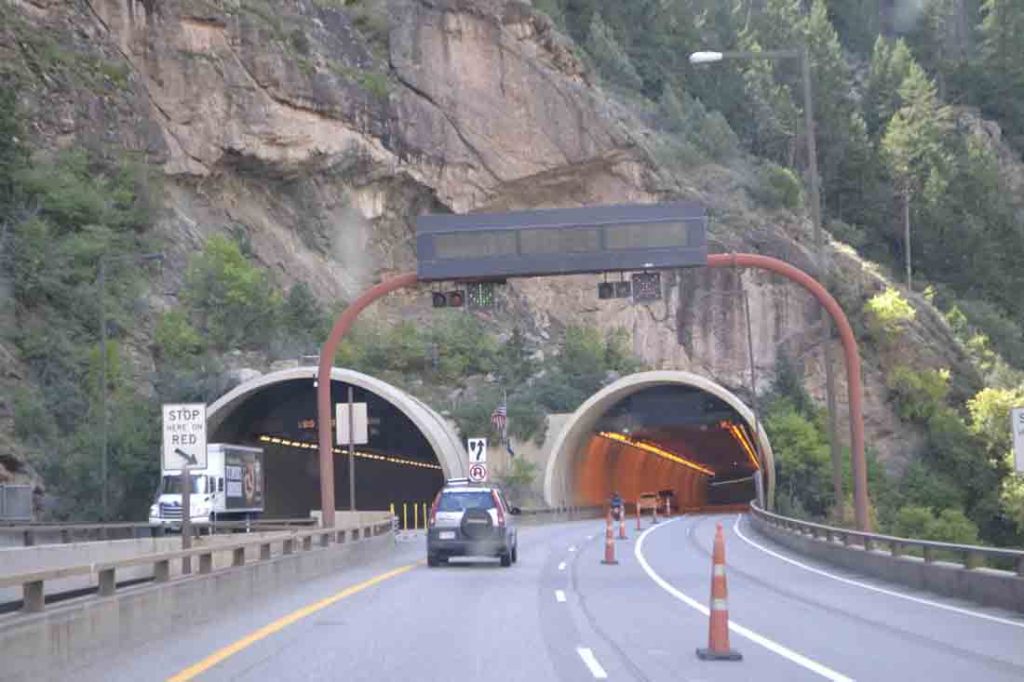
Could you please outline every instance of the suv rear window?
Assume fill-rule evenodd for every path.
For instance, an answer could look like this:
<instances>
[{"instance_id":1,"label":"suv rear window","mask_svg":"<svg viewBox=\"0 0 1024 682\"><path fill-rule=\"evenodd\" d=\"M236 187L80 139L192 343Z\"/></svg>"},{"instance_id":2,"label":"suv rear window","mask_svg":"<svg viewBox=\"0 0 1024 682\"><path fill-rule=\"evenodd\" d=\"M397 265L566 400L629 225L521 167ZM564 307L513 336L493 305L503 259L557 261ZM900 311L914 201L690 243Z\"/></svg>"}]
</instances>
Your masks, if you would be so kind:
<instances>
[{"instance_id":1,"label":"suv rear window","mask_svg":"<svg viewBox=\"0 0 1024 682\"><path fill-rule=\"evenodd\" d=\"M471 509L478 509L489 510L494 508L494 500L490 491L471 491L459 492L451 491L442 493L438 506L438 511L447 512L454 512L463 511Z\"/></svg>"}]
</instances>

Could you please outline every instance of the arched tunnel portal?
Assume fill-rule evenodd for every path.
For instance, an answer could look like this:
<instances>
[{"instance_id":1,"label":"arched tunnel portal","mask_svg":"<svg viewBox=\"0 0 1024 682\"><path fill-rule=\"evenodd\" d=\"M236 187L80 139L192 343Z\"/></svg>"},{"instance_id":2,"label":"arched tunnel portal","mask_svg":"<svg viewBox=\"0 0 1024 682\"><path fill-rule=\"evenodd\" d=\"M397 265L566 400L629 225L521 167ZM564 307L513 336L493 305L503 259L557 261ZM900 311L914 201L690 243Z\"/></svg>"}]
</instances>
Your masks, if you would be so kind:
<instances>
[{"instance_id":1,"label":"arched tunnel portal","mask_svg":"<svg viewBox=\"0 0 1024 682\"><path fill-rule=\"evenodd\" d=\"M465 476L465 451L453 429L438 413L414 397L379 379L352 370L333 368L331 386L332 404L347 402L349 385L353 388L355 402L367 402L369 443L355 446L356 509L362 510L386 510L390 504L429 502L447 477ZM207 407L208 441L263 447L265 455L265 516L269 518L303 517L320 508L320 497L316 413L316 367L300 367L266 374L238 386ZM337 509L349 509L347 444L334 444L334 486Z\"/></svg>"},{"instance_id":2,"label":"arched tunnel portal","mask_svg":"<svg viewBox=\"0 0 1024 682\"><path fill-rule=\"evenodd\" d=\"M545 474L544 493L549 506L604 504L614 490L619 492L630 506L641 492L672 492L675 507L684 510L745 503L762 494L771 506L774 489L773 453L764 430L757 424L753 411L728 390L703 376L681 371L650 371L623 377L592 396L571 416L553 443ZM760 493L755 478L763 482Z\"/></svg>"}]
</instances>

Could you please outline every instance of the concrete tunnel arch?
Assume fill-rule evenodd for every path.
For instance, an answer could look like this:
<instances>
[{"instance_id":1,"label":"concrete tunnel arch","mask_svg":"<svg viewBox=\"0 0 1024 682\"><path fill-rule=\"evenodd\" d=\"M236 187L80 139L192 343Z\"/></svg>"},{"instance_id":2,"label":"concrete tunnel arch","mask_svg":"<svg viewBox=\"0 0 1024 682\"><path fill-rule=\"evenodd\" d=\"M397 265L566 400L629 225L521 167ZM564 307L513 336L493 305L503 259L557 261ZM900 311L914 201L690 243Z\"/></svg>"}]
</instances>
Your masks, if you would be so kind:
<instances>
[{"instance_id":1,"label":"concrete tunnel arch","mask_svg":"<svg viewBox=\"0 0 1024 682\"><path fill-rule=\"evenodd\" d=\"M404 416L421 435L432 450L444 479L467 476L467 456L463 445L453 426L437 412L417 398L393 385L375 377L348 368L331 368L331 385L348 385L366 392L387 403ZM212 441L227 421L249 401L274 388L298 382L308 383L311 414L315 415L315 386L318 370L316 366L290 368L268 373L240 384L207 406L207 431ZM359 477L359 461L357 459L356 482L358 499Z\"/></svg>"},{"instance_id":2,"label":"concrete tunnel arch","mask_svg":"<svg viewBox=\"0 0 1024 682\"><path fill-rule=\"evenodd\" d=\"M566 506L578 503L573 494L573 469L584 447L593 435L596 425L608 411L625 398L652 388L664 386L681 386L700 390L721 400L737 413L756 436L760 460L760 469L763 473L765 499L769 507L773 507L775 479L774 456L767 434L751 408L725 387L703 376L680 370L659 370L638 373L623 377L594 394L576 410L566 422L552 444L544 476L544 499L549 506ZM650 465L663 472L670 463L651 460Z\"/></svg>"}]
</instances>

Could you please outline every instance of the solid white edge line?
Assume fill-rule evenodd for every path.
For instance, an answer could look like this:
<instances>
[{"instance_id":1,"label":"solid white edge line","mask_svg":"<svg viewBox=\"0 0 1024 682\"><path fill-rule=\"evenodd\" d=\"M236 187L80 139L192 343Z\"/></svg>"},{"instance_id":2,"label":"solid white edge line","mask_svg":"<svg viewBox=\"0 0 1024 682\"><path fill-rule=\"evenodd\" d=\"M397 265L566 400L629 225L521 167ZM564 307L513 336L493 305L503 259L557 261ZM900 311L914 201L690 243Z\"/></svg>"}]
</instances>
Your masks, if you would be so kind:
<instances>
[{"instance_id":1,"label":"solid white edge line","mask_svg":"<svg viewBox=\"0 0 1024 682\"><path fill-rule=\"evenodd\" d=\"M729 629L739 635L827 679L837 682L852 682L852 679L747 628L730 619ZM634 548L635 557L642 568L656 584L675 598L706 616L710 613L708 607L678 590L654 571L644 557L642 551L643 544L647 536L652 532L679 520L684 517L679 517L666 523L651 527L642 533Z\"/></svg>"},{"instance_id":2,"label":"solid white edge line","mask_svg":"<svg viewBox=\"0 0 1024 682\"><path fill-rule=\"evenodd\" d=\"M763 546L744 535L739 528L741 516L737 516L733 529L740 539L759 550L783 561L813 573L827 577L840 582L887 595L949 611L1014 627L1024 628L1024 623L982 613L900 593L830 573L785 556Z\"/></svg>"},{"instance_id":3,"label":"solid white edge line","mask_svg":"<svg viewBox=\"0 0 1024 682\"><path fill-rule=\"evenodd\" d=\"M607 673L597 660L593 652L590 648L582 647L577 647L577 652L595 679L607 679Z\"/></svg>"},{"instance_id":4,"label":"solid white edge line","mask_svg":"<svg viewBox=\"0 0 1024 682\"><path fill-rule=\"evenodd\" d=\"M570 546L568 549L569 552L575 552L577 548L575 547L577 546Z\"/></svg>"},{"instance_id":5,"label":"solid white edge line","mask_svg":"<svg viewBox=\"0 0 1024 682\"><path fill-rule=\"evenodd\" d=\"M555 590L555 597L557 601L561 603L566 601L566 596L564 590Z\"/></svg>"},{"instance_id":6,"label":"solid white edge line","mask_svg":"<svg viewBox=\"0 0 1024 682\"><path fill-rule=\"evenodd\" d=\"M562 561L558 566L558 570L560 571L564 571L566 567L566 562Z\"/></svg>"}]
</instances>

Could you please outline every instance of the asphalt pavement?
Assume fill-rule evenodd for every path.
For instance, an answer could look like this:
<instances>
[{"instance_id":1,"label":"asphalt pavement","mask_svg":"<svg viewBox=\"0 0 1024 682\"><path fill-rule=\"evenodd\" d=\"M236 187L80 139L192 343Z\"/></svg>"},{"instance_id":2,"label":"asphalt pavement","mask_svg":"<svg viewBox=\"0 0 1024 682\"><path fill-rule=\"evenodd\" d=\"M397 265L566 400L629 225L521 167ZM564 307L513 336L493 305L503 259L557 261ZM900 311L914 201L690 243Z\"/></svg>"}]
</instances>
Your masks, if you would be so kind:
<instances>
[{"instance_id":1,"label":"asphalt pavement","mask_svg":"<svg viewBox=\"0 0 1024 682\"><path fill-rule=\"evenodd\" d=\"M491 561L426 568L422 534L405 539L388 558L312 581L159 642L122 652L71 676L76 680L164 680L184 672L200 680L567 680L881 680L1024 680L1024 618L1011 612L988 609L866 579L798 556L759 536L735 515L683 517L649 526L639 536L630 522L627 540L615 540L618 565L603 566L604 524L599 520L520 528L519 563L507 569ZM698 661L694 650L707 644L710 553L717 521L725 527L732 646L744 655L741 662Z\"/></svg>"}]
</instances>

